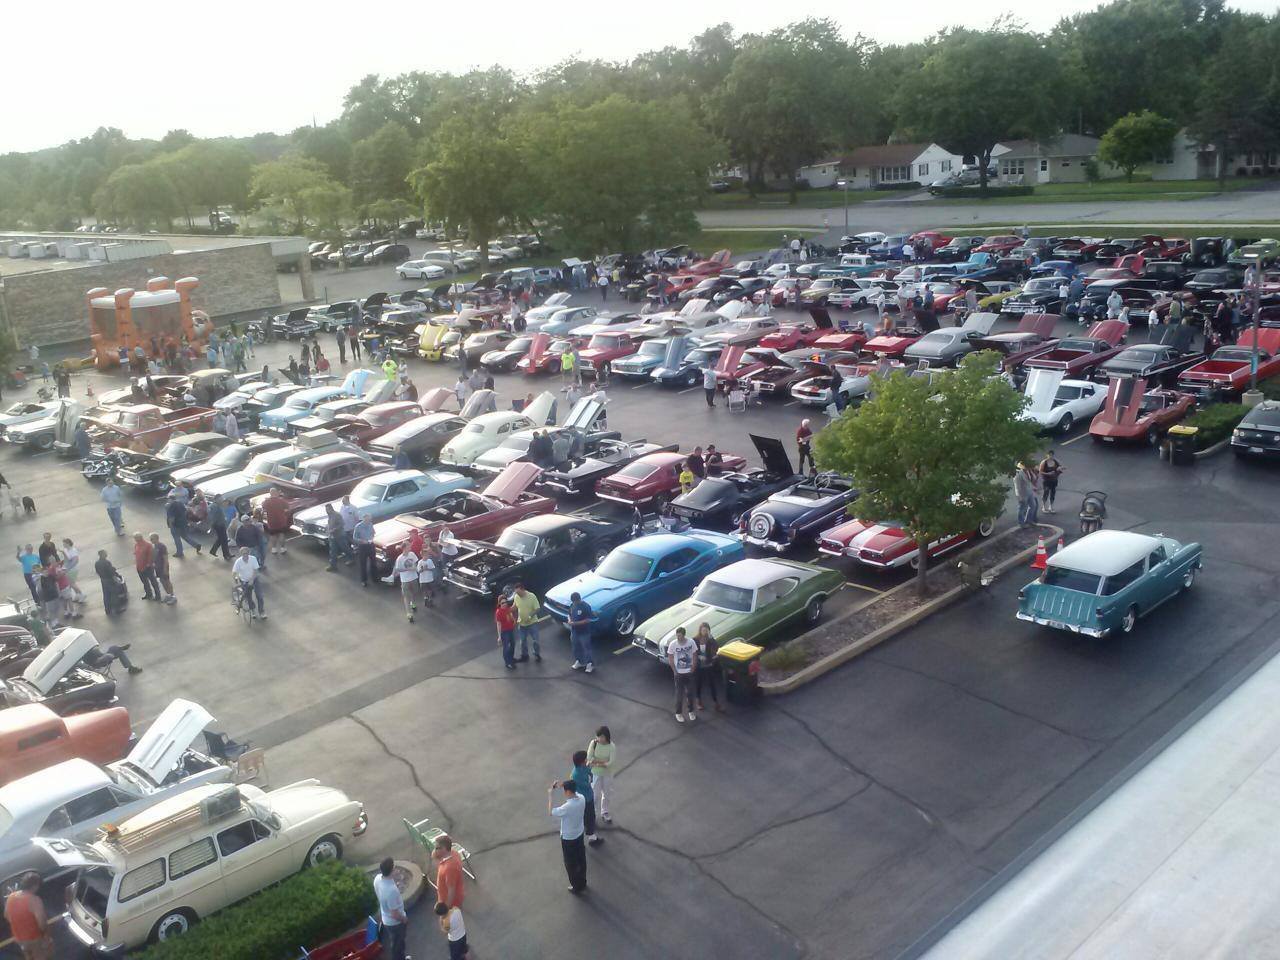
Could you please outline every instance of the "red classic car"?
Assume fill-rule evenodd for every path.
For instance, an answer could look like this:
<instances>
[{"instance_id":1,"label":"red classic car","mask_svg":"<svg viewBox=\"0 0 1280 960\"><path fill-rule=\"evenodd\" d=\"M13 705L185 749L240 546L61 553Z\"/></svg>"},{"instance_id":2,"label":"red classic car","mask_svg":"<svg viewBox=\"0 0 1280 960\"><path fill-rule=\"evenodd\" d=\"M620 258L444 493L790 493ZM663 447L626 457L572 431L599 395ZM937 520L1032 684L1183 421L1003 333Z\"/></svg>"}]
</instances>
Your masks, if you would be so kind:
<instances>
[{"instance_id":1,"label":"red classic car","mask_svg":"<svg viewBox=\"0 0 1280 960\"><path fill-rule=\"evenodd\" d=\"M788 396L793 385L811 378L830 374L830 366L834 363L850 364L857 361L856 353L809 348L801 348L783 353L778 361L739 377L740 381L750 384L764 395Z\"/></svg>"},{"instance_id":2,"label":"red classic car","mask_svg":"<svg viewBox=\"0 0 1280 960\"><path fill-rule=\"evenodd\" d=\"M517 369L527 375L547 373L558 373L562 368L562 355L572 347L572 341L566 338L554 339L547 333L536 333L533 338L528 353L517 362Z\"/></svg>"},{"instance_id":3,"label":"red classic car","mask_svg":"<svg viewBox=\"0 0 1280 960\"><path fill-rule=\"evenodd\" d=\"M1142 275L1143 267L1148 258L1146 252L1139 252L1118 257L1110 266L1098 269L1083 279L1086 285L1102 280L1127 280L1136 278Z\"/></svg>"},{"instance_id":4,"label":"red classic car","mask_svg":"<svg viewBox=\"0 0 1280 960\"><path fill-rule=\"evenodd\" d=\"M863 331L846 331L844 332L830 332L817 339L811 346L816 350L831 350L843 352L856 352L864 347L867 339Z\"/></svg>"},{"instance_id":5,"label":"red classic car","mask_svg":"<svg viewBox=\"0 0 1280 960\"><path fill-rule=\"evenodd\" d=\"M759 342L760 347L776 349L783 352L813 345L824 336L832 332L833 325L829 312L821 307L809 310L813 323L785 324L775 331L765 335Z\"/></svg>"},{"instance_id":6,"label":"red classic car","mask_svg":"<svg viewBox=\"0 0 1280 960\"><path fill-rule=\"evenodd\" d=\"M1065 377L1072 379L1088 379L1087 373L1122 350L1127 327L1121 320L1102 320L1092 326L1085 337L1070 337L1060 340L1054 348L1044 353L1036 355L1025 361L1024 367L1065 371Z\"/></svg>"},{"instance_id":7,"label":"red classic car","mask_svg":"<svg viewBox=\"0 0 1280 960\"><path fill-rule=\"evenodd\" d=\"M597 333L591 337L586 346L579 351L579 360L582 375L594 376L597 369L614 361L631 355L637 352L642 341L640 335L627 332L609 333Z\"/></svg>"},{"instance_id":8,"label":"red classic car","mask_svg":"<svg viewBox=\"0 0 1280 960\"><path fill-rule=\"evenodd\" d=\"M1010 235L998 235L987 237L983 243L973 248L973 253L990 253L1000 256L1004 256L1023 244L1022 238Z\"/></svg>"},{"instance_id":9,"label":"red classic car","mask_svg":"<svg viewBox=\"0 0 1280 960\"><path fill-rule=\"evenodd\" d=\"M727 249L722 249L714 254L708 259L696 262L683 268L672 280L685 276L692 276L699 280L712 276L717 276L731 264L731 252Z\"/></svg>"},{"instance_id":10,"label":"red classic car","mask_svg":"<svg viewBox=\"0 0 1280 960\"><path fill-rule=\"evenodd\" d=\"M291 480L273 479L272 486L280 489L287 502L288 517L290 524L295 513L339 498L349 493L362 480L368 476L389 469L386 464L373 462L359 453L335 452L320 455L304 461ZM252 498L253 507L260 507L270 492Z\"/></svg>"},{"instance_id":11,"label":"red classic car","mask_svg":"<svg viewBox=\"0 0 1280 960\"><path fill-rule=\"evenodd\" d=\"M446 530L459 540L492 541L510 524L532 515L556 512L557 503L553 498L530 492L528 488L541 473L541 468L530 462L517 462L508 466L480 492L466 490L453 492L440 499L434 506L379 522L374 527L374 553L375 567L380 577L387 574L416 531L427 541L436 541Z\"/></svg>"},{"instance_id":12,"label":"red classic car","mask_svg":"<svg viewBox=\"0 0 1280 960\"><path fill-rule=\"evenodd\" d=\"M680 493L678 475L688 455L672 452L658 452L641 457L614 473L598 481L595 488L598 497L630 507L667 501ZM726 473L741 470L745 465L745 459L736 455L722 454L722 464L711 473Z\"/></svg>"},{"instance_id":13,"label":"red classic car","mask_svg":"<svg viewBox=\"0 0 1280 960\"><path fill-rule=\"evenodd\" d=\"M730 345L725 348L717 360L714 369L718 384L730 384L780 361L781 355L779 350L762 347L748 347L740 345Z\"/></svg>"},{"instance_id":14,"label":"red classic car","mask_svg":"<svg viewBox=\"0 0 1280 960\"><path fill-rule=\"evenodd\" d=\"M1255 331L1251 328L1242 332L1236 344L1220 347L1211 357L1182 372L1177 379L1177 388L1203 397L1217 394L1237 394L1246 389L1250 382ZM1258 355L1257 380L1261 381L1280 374L1280 327L1261 327L1257 335Z\"/></svg>"},{"instance_id":15,"label":"red classic car","mask_svg":"<svg viewBox=\"0 0 1280 960\"><path fill-rule=\"evenodd\" d=\"M1046 353L1058 344L1058 340L1052 336L1058 318L1055 314L1041 313L1023 314L1015 331L987 336L972 342L976 350L993 349L1002 355L1001 368L1003 372L1012 372L1033 357Z\"/></svg>"},{"instance_id":16,"label":"red classic car","mask_svg":"<svg viewBox=\"0 0 1280 960\"><path fill-rule=\"evenodd\" d=\"M918 544L897 523L855 520L845 522L820 533L818 540L819 553L834 557L848 557L866 565L882 569L894 569L906 566L917 570L919 566ZM994 528L994 520L981 523L978 529L966 533L943 537L930 543L927 552L930 560L977 539L990 536Z\"/></svg>"},{"instance_id":17,"label":"red classic car","mask_svg":"<svg viewBox=\"0 0 1280 960\"><path fill-rule=\"evenodd\" d=\"M922 242L927 242L931 250L937 250L951 242L952 237L941 233L936 230L923 230L915 233L908 237L908 242L912 244L918 248Z\"/></svg>"},{"instance_id":18,"label":"red classic car","mask_svg":"<svg viewBox=\"0 0 1280 960\"><path fill-rule=\"evenodd\" d=\"M343 438L362 447L408 421L423 415L423 410L417 401L393 401L372 406L357 414L339 414L327 427Z\"/></svg>"},{"instance_id":19,"label":"red classic car","mask_svg":"<svg viewBox=\"0 0 1280 960\"><path fill-rule=\"evenodd\" d=\"M923 336L923 332L910 328L901 328L893 332L877 336L866 341L863 347L864 353L879 357L902 357L908 347L912 345Z\"/></svg>"},{"instance_id":20,"label":"red classic car","mask_svg":"<svg viewBox=\"0 0 1280 960\"><path fill-rule=\"evenodd\" d=\"M1107 398L1103 409L1091 421L1089 431L1095 442L1113 442L1119 440L1143 440L1154 446L1168 428L1185 417L1193 408L1195 399L1192 395L1169 389L1146 390L1147 380L1141 377L1112 377L1109 383Z\"/></svg>"},{"instance_id":21,"label":"red classic car","mask_svg":"<svg viewBox=\"0 0 1280 960\"><path fill-rule=\"evenodd\" d=\"M1066 260L1079 263L1084 262L1092 262L1101 244L1106 241L1102 238L1078 237L1063 238L1055 246L1049 259Z\"/></svg>"}]
</instances>

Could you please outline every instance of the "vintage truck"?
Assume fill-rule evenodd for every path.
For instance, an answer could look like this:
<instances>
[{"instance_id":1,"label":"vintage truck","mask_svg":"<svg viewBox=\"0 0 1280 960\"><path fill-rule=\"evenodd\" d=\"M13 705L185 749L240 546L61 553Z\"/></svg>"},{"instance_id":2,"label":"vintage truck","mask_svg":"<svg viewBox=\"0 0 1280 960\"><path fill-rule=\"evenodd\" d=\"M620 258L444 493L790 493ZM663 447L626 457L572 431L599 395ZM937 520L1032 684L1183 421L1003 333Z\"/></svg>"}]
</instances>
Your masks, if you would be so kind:
<instances>
[{"instance_id":1,"label":"vintage truck","mask_svg":"<svg viewBox=\"0 0 1280 960\"><path fill-rule=\"evenodd\" d=\"M1236 395L1248 388L1251 378L1255 330L1246 328L1241 334L1236 344L1221 347L1209 358L1183 371L1177 379L1178 390L1195 394L1200 399L1216 395ZM1258 361L1257 378L1259 382L1280 373L1280 327L1261 327L1257 332Z\"/></svg>"},{"instance_id":2,"label":"vintage truck","mask_svg":"<svg viewBox=\"0 0 1280 960\"><path fill-rule=\"evenodd\" d=\"M125 708L117 706L62 717L42 703L29 703L0 710L0 786L26 775L72 758L81 758L96 763L105 764L124 756L131 738L129 715Z\"/></svg>"},{"instance_id":3,"label":"vintage truck","mask_svg":"<svg viewBox=\"0 0 1280 960\"><path fill-rule=\"evenodd\" d=\"M1084 337L1070 337L1060 340L1055 348L1026 360L1024 366L1028 369L1041 369L1062 370L1068 379L1087 379L1090 372L1122 350L1127 327L1122 320L1103 320L1094 324Z\"/></svg>"},{"instance_id":4,"label":"vintage truck","mask_svg":"<svg viewBox=\"0 0 1280 960\"><path fill-rule=\"evenodd\" d=\"M95 415L82 418L90 438L93 453L100 454L119 448L141 453L154 453L163 447L174 435L211 429L214 410L206 407L190 407L172 410L149 404L129 404L106 409Z\"/></svg>"}]
</instances>

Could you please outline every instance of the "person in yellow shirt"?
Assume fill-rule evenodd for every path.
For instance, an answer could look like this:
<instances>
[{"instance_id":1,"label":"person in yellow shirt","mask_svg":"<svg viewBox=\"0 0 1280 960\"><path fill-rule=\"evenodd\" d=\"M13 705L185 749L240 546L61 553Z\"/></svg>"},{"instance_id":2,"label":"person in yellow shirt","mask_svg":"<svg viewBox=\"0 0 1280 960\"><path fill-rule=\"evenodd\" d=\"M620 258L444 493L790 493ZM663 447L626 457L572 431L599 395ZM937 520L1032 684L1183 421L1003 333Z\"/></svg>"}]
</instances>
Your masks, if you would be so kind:
<instances>
[{"instance_id":1,"label":"person in yellow shirt","mask_svg":"<svg viewBox=\"0 0 1280 960\"><path fill-rule=\"evenodd\" d=\"M517 658L517 662L527 662L529 658L529 645L531 640L535 662L541 662L540 648L537 623L541 606L538 597L526 588L523 583L517 583L512 601L517 615L517 629L521 646L521 655Z\"/></svg>"},{"instance_id":2,"label":"person in yellow shirt","mask_svg":"<svg viewBox=\"0 0 1280 960\"><path fill-rule=\"evenodd\" d=\"M682 495L687 494L693 489L696 478L687 461L682 463L680 474L678 474L678 481L680 485Z\"/></svg>"},{"instance_id":3,"label":"person in yellow shirt","mask_svg":"<svg viewBox=\"0 0 1280 960\"><path fill-rule=\"evenodd\" d=\"M561 355L561 361L562 383L568 384L576 380L575 359L575 352L571 349L567 349Z\"/></svg>"}]
</instances>

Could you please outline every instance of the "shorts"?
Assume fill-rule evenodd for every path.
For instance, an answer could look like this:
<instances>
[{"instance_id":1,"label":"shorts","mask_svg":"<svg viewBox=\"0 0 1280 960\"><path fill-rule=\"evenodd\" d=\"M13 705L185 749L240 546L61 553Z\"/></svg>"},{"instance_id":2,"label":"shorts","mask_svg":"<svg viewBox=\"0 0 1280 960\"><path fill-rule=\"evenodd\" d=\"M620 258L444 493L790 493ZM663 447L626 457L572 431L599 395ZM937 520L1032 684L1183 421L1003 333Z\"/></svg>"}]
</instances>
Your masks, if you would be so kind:
<instances>
[{"instance_id":1,"label":"shorts","mask_svg":"<svg viewBox=\"0 0 1280 960\"><path fill-rule=\"evenodd\" d=\"M468 951L466 934L461 939L448 941L449 949L449 956L450 960L464 960Z\"/></svg>"}]
</instances>

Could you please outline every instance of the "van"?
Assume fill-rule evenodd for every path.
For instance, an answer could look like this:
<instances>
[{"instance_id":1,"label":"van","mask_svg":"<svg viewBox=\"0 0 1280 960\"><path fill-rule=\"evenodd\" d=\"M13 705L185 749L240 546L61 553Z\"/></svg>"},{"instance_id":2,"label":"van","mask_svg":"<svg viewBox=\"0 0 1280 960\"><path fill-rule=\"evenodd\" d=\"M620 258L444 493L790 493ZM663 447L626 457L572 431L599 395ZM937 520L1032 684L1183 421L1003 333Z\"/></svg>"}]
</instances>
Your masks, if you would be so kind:
<instances>
[{"instance_id":1,"label":"van","mask_svg":"<svg viewBox=\"0 0 1280 960\"><path fill-rule=\"evenodd\" d=\"M61 868L76 871L76 880L68 892L67 926L72 934L96 955L118 956L125 950L179 936L198 921L304 869L328 859L341 859L347 846L366 831L368 820L361 803L315 780L305 780L269 792L249 785L210 784L160 803L116 825L105 826L97 840L86 844L65 839L39 838L34 840Z\"/></svg>"}]
</instances>

